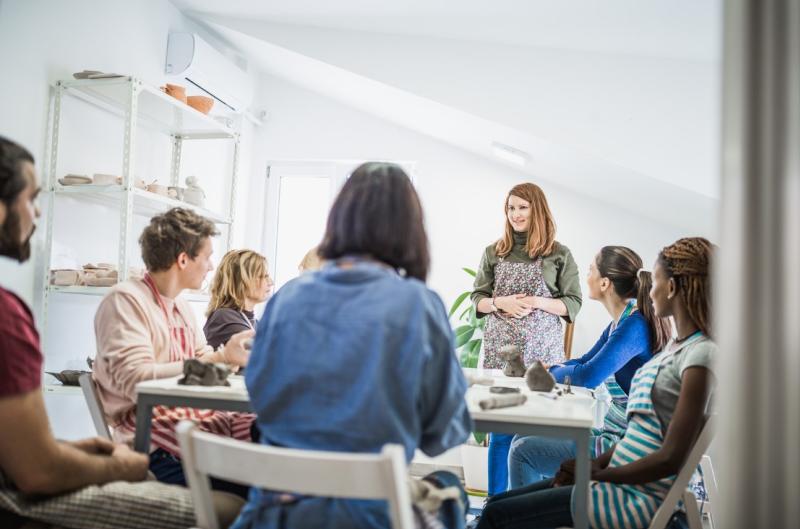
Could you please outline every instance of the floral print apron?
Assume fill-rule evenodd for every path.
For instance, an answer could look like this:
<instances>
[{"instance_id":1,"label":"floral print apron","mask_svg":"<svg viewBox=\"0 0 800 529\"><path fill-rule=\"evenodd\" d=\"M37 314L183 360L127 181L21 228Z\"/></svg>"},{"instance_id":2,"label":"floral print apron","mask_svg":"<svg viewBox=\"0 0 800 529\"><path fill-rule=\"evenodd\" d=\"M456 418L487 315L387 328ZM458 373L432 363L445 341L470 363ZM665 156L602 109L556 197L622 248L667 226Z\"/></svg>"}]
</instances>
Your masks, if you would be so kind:
<instances>
[{"instance_id":1,"label":"floral print apron","mask_svg":"<svg viewBox=\"0 0 800 529\"><path fill-rule=\"evenodd\" d=\"M563 329L559 316L535 308L529 315L519 319L496 311L488 314L483 337L484 356L483 367L489 369L498 369L503 367L505 363L498 355L500 349L507 345L517 345L523 350L523 362L526 367L538 360L548 366L565 361L563 346ZM511 263L501 257L495 267L494 296L499 297L518 294L553 298L542 276L542 260L540 257L530 263Z\"/></svg>"}]
</instances>

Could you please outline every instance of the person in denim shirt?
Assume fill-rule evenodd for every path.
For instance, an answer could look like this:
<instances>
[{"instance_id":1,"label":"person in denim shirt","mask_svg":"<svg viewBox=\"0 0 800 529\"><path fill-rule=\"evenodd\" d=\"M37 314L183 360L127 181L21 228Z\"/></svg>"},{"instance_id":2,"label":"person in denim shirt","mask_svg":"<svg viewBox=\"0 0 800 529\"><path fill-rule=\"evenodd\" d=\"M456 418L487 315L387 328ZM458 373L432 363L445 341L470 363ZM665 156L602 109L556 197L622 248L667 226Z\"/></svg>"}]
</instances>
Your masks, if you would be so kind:
<instances>
[{"instance_id":1,"label":"person in denim shirt","mask_svg":"<svg viewBox=\"0 0 800 529\"><path fill-rule=\"evenodd\" d=\"M271 298L260 321L245 379L264 444L301 449L377 453L387 442L403 445L408 462L418 448L432 457L463 443L473 427L464 399L467 386L454 352L454 339L442 300L425 286L429 259L420 203L410 181L400 168L392 164L368 163L357 168L342 189L333 206L319 253L326 263L320 271L306 273L286 284ZM386 502L291 496L274 492L254 489L234 528L377 528L390 526ZM464 526L464 504L455 510L449 504L447 526Z\"/></svg>"}]
</instances>

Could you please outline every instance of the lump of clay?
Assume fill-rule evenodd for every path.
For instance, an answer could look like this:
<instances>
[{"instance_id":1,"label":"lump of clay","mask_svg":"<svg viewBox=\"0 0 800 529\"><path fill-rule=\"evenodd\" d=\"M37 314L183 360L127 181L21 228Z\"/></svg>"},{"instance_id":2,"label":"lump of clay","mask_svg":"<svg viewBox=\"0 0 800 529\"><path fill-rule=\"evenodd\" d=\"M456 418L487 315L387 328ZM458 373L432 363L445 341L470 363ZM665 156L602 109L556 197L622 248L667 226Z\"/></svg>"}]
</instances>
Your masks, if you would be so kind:
<instances>
[{"instance_id":1,"label":"lump of clay","mask_svg":"<svg viewBox=\"0 0 800 529\"><path fill-rule=\"evenodd\" d=\"M555 386L556 382L554 378L544 366L541 362L537 360L529 367L525 374L526 384L530 390L535 391L550 392Z\"/></svg>"},{"instance_id":2,"label":"lump of clay","mask_svg":"<svg viewBox=\"0 0 800 529\"><path fill-rule=\"evenodd\" d=\"M227 379L230 373L229 369L223 364L204 363L196 359L189 359L184 362L184 377L178 380L178 384L183 385L216 386L230 386L230 382Z\"/></svg>"},{"instance_id":3,"label":"lump of clay","mask_svg":"<svg viewBox=\"0 0 800 529\"><path fill-rule=\"evenodd\" d=\"M506 364L503 370L504 375L510 377L523 377L525 373L525 368L523 362L522 349L516 345L508 345L501 348L498 353L501 359L505 360Z\"/></svg>"}]
</instances>

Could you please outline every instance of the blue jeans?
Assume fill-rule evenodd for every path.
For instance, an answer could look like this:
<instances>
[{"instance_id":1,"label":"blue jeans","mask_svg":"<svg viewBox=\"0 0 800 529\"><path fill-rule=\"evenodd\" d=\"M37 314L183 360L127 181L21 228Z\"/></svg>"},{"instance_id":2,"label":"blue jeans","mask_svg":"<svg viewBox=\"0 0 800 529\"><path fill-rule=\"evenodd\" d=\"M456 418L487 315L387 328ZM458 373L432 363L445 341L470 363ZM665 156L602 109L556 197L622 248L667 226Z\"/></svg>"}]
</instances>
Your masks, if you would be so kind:
<instances>
[{"instance_id":1,"label":"blue jeans","mask_svg":"<svg viewBox=\"0 0 800 529\"><path fill-rule=\"evenodd\" d=\"M153 473L159 482L186 487L187 484L181 461L179 458L160 448L150 454L149 470ZM249 486L222 480L212 477L211 480L211 486L213 490L228 492L247 499L249 490Z\"/></svg>"},{"instance_id":2,"label":"blue jeans","mask_svg":"<svg viewBox=\"0 0 800 529\"><path fill-rule=\"evenodd\" d=\"M469 508L469 502L468 497L459 477L450 472L444 471L436 471L427 475L421 479L431 482L440 489L453 486L458 488L461 494L461 506L455 501L449 500L444 502L440 507L438 518L446 529L463 529L465 525L467 512Z\"/></svg>"},{"instance_id":3,"label":"blue jeans","mask_svg":"<svg viewBox=\"0 0 800 529\"><path fill-rule=\"evenodd\" d=\"M489 433L488 462L488 495L492 496L508 490L509 481L508 466L508 459L512 441L514 436L509 434Z\"/></svg>"},{"instance_id":4,"label":"blue jeans","mask_svg":"<svg viewBox=\"0 0 800 529\"><path fill-rule=\"evenodd\" d=\"M516 436L513 440L508 458L510 488L514 489L554 477L562 462L576 457L575 441L548 437L530 436L522 437Z\"/></svg>"},{"instance_id":5,"label":"blue jeans","mask_svg":"<svg viewBox=\"0 0 800 529\"><path fill-rule=\"evenodd\" d=\"M539 529L565 527L572 527L573 523L571 511L571 497L574 486L552 487L552 480L546 480L521 488L513 489L489 498L479 519L476 529Z\"/></svg>"},{"instance_id":6,"label":"blue jeans","mask_svg":"<svg viewBox=\"0 0 800 529\"><path fill-rule=\"evenodd\" d=\"M388 527L390 523L386 503L373 500L348 500L303 496L290 503L281 503L276 500L276 493L253 488L249 500L230 529L301 529L323 527L327 529L352 529L356 527ZM468 504L468 499L459 478L450 472L436 471L422 478L440 488L454 486L459 489L461 502L447 500L443 502L437 514L438 519L446 529L464 529Z\"/></svg>"}]
</instances>

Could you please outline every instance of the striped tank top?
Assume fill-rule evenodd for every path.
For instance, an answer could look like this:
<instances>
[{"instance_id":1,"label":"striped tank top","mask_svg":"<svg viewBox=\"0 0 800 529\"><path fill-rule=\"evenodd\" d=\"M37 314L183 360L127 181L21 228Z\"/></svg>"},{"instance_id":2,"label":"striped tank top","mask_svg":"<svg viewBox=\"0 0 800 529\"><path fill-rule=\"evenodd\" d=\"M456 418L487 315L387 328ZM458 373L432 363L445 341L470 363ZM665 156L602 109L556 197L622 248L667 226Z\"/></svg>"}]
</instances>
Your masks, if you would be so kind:
<instances>
[{"instance_id":1,"label":"striped tank top","mask_svg":"<svg viewBox=\"0 0 800 529\"><path fill-rule=\"evenodd\" d=\"M627 409L628 424L624 436L617 444L609 464L609 468L622 466L643 458L661 448L664 439L661 424L655 411L651 395L653 386L660 368L665 360L687 345L706 338L698 333L678 346L672 342L659 354L642 366L636 373L632 382ZM591 527L597 529L646 529L659 506L668 492L677 476L673 475L660 480L642 485L631 485L591 481L590 486L588 512Z\"/></svg>"}]
</instances>

